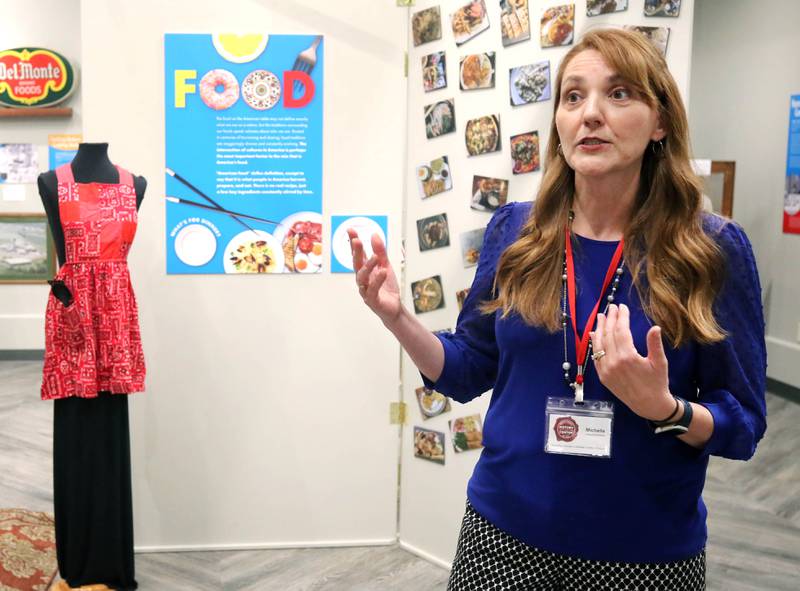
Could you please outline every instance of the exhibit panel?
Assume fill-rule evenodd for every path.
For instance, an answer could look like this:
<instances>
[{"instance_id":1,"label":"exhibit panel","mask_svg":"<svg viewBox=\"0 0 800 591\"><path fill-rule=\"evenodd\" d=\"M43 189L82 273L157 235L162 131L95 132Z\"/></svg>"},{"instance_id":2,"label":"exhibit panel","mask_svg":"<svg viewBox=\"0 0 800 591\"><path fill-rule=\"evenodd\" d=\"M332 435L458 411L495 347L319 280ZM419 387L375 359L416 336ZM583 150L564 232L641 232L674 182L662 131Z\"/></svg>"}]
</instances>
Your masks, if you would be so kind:
<instances>
[{"instance_id":1,"label":"exhibit panel","mask_svg":"<svg viewBox=\"0 0 800 591\"><path fill-rule=\"evenodd\" d=\"M646 17L642 1L616 2L537 3L522 0L439 3L428 0L409 9L408 128L408 157L406 201L406 304L430 330L454 329L461 302L473 279L484 229L494 211L509 201L532 201L540 183L553 110L553 88L560 60L585 31L601 26L648 27L647 34L666 54L667 62L685 100L689 93L693 11L693 1L682 0L678 17ZM409 415L403 434L400 527L401 543L410 550L448 567L454 554L465 503L467 483L480 454L480 438L490 399L489 392L464 405L454 401L446 405L438 393L417 392L424 384L407 354L403 357L403 394Z\"/></svg>"},{"instance_id":2,"label":"exhibit panel","mask_svg":"<svg viewBox=\"0 0 800 591\"><path fill-rule=\"evenodd\" d=\"M82 4L85 134L87 141L109 141L112 159L127 163L135 172L151 171L147 198L141 209L137 241L129 260L137 291L148 372L147 392L132 400L131 425L136 543L138 549L185 549L391 543L396 534L397 428L387 424L389 402L397 399L398 343L364 310L351 274L330 274L329 221L332 215L388 215L391 259L399 262L403 144L386 139L405 136L405 87L401 72L405 42L405 23L394 6L365 1L349 3L346 9L314 2L237 3L212 7L193 3L116 3L88 0ZM226 216L164 200L170 190L181 198L204 204L204 199L165 174L165 34L207 34L206 54L212 55L211 34L230 32L307 35L303 42L322 36L314 80L324 80L323 134L308 137L322 162L321 203L324 269L322 273L165 275L165 208L183 207L198 219L219 220ZM231 208L219 194L210 195L214 185L196 188L237 212L266 218L265 212ZM267 41L263 56L287 51L280 36ZM192 65L199 77L185 83L198 85L206 70ZM227 68L248 74L247 62ZM209 110L201 116L222 117L225 112ZM293 61L284 59L280 67L290 69ZM118 81L110 74L125 73Z\"/></svg>"}]
</instances>

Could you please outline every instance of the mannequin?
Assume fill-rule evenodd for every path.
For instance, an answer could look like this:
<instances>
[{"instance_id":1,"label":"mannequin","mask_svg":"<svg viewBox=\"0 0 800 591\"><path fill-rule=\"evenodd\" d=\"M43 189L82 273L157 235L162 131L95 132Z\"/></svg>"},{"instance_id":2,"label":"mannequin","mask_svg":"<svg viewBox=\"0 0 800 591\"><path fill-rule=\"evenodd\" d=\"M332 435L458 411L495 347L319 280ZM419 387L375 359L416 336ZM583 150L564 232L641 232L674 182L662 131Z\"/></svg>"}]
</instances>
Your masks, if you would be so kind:
<instances>
[{"instance_id":1,"label":"mannequin","mask_svg":"<svg viewBox=\"0 0 800 591\"><path fill-rule=\"evenodd\" d=\"M55 589L137 589L134 576L133 527L128 409L128 395L99 391L96 398L67 397L54 400L53 461L56 542L59 571L64 580ZM71 166L75 183L120 184L120 173L108 158L108 143L81 143ZM64 265L67 259L64 233L59 208L57 171L49 171L38 176L38 187L55 244L60 265ZM143 177L133 176L137 211L142 202L147 184ZM70 303L55 288L64 288L63 283L53 282L53 295L66 306Z\"/></svg>"},{"instance_id":2,"label":"mannequin","mask_svg":"<svg viewBox=\"0 0 800 591\"><path fill-rule=\"evenodd\" d=\"M82 183L93 182L110 183L115 183L119 181L119 174L109 158L108 153L108 143L81 143L77 153L72 162L72 167L76 182ZM45 173L40 174L37 181L39 193L48 217L49 224L56 247L59 264L63 265L65 261L65 242L58 209L57 180L55 171L51 170ZM137 209L141 206L147 185L146 179L141 176L134 176L134 183L137 200Z\"/></svg>"}]
</instances>

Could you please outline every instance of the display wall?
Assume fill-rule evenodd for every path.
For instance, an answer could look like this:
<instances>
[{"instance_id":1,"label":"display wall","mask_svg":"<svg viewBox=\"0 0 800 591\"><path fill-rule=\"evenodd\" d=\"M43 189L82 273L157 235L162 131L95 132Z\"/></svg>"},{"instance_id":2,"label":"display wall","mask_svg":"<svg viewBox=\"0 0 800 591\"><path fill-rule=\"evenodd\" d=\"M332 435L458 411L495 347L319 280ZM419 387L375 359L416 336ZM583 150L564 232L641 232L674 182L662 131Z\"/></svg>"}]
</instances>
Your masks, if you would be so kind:
<instances>
[{"instance_id":1,"label":"display wall","mask_svg":"<svg viewBox=\"0 0 800 591\"><path fill-rule=\"evenodd\" d=\"M544 11L563 2L529 2L531 38L503 47L500 2L486 1L489 28L475 20L474 37L454 34L451 17L464 2L439 2L425 0L409 10L408 148L406 235L407 268L404 298L409 309L413 309L412 283L434 276L440 276L445 306L418 316L430 330L454 329L458 312L456 292L470 286L476 267L466 267L462 256L461 233L486 226L492 212L472 209L478 200L472 179L475 175L508 181L508 201L530 201L534 197L541 178L541 170L513 174L510 136L538 130L540 153L545 152L553 110L553 99L542 96L532 104L511 105L519 99L519 91L513 93L509 81L511 68L548 61L551 80L555 80L558 64L572 45L542 48L539 25ZM474 449L456 453L451 422L478 414L482 423L490 398L488 393L465 405L452 401L450 410L426 419L416 400L415 390L423 384L409 357L404 354L403 375L403 396L408 405L409 421L404 429L400 524L401 543L410 550L448 567L454 554L466 496L466 485L481 451ZM666 58L684 99L688 96L692 47L693 1L682 0L678 18L644 16L644 0L630 0L625 11L588 17L586 0L575 2L573 37L577 38L590 27L617 25L670 27ZM465 141L468 120L499 114L499 150L470 157ZM458 66L465 55L494 52L495 87L463 91L463 69ZM447 154L453 188L425 199L421 199L416 166L434 159ZM426 105L453 98L455 109L455 131L428 140L424 116ZM447 216L449 246L421 250L416 221L443 214ZM415 46L412 23L416 12L441 5L441 38ZM414 457L415 426L444 434L444 463ZM422 57L441 50L446 53L447 87L426 92L423 84Z\"/></svg>"},{"instance_id":2,"label":"display wall","mask_svg":"<svg viewBox=\"0 0 800 591\"><path fill-rule=\"evenodd\" d=\"M23 143L36 145L41 172L47 171L47 154L48 134L80 134L82 126L81 51L80 0L42 0L34 5L3 0L0 4L0 45L5 49L27 46L38 46L56 51L71 61L76 70L77 87L64 104L74 110L71 118L12 118L0 120L0 143ZM49 286L43 283L38 285L2 285L0 291L0 354L12 355L21 351L35 353L44 349L44 314ZM8 201L3 198L3 189L0 187L0 213L44 213L35 183L23 185L24 201Z\"/></svg>"},{"instance_id":3,"label":"display wall","mask_svg":"<svg viewBox=\"0 0 800 591\"><path fill-rule=\"evenodd\" d=\"M109 141L111 158L149 181L129 262L139 302L143 341L148 368L147 392L132 398L133 493L137 549L146 550L390 543L396 539L397 429L388 423L389 402L397 399L399 346L363 306L351 275L326 272L313 275L165 275L164 33L251 32L324 35L326 52L323 151L323 235L328 243L330 215L389 214L390 257L399 264L404 149L405 89L402 73L406 22L393 3L361 0L336 5L308 0L233 1L225 3L87 0L82 3L84 124L86 141Z\"/></svg>"}]
</instances>

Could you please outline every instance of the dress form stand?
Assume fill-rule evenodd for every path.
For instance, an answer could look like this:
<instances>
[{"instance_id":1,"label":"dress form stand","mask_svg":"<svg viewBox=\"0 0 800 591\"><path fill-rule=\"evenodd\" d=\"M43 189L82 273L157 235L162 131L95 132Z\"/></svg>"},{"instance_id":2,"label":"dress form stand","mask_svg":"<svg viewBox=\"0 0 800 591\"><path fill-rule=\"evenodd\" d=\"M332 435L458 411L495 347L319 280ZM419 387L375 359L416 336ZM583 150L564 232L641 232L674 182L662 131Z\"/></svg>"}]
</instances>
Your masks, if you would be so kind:
<instances>
[{"instance_id":1,"label":"dress form stand","mask_svg":"<svg viewBox=\"0 0 800 591\"><path fill-rule=\"evenodd\" d=\"M53 588L59 591L73 589L96 590L109 589L130 590L138 588L134 571L130 444L127 394L116 394L101 390L96 398L67 397L54 400L53 456L54 504L58 566L63 579ZM82 184L97 183L115 185L121 182L121 171L110 162L107 143L82 143L70 167L75 183ZM59 180L55 170L39 175L38 185L56 247L60 266L67 262L65 237L59 207ZM144 177L133 177L137 208L141 203L147 186Z\"/></svg>"}]
</instances>

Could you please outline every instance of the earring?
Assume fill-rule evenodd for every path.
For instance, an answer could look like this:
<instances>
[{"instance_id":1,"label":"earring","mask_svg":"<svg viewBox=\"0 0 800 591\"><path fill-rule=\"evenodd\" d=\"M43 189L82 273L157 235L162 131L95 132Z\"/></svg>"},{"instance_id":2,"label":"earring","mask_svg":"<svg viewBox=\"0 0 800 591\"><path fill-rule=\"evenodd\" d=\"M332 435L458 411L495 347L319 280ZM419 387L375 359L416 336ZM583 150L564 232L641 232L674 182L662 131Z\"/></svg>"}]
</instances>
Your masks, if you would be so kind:
<instances>
[{"instance_id":1,"label":"earring","mask_svg":"<svg viewBox=\"0 0 800 591\"><path fill-rule=\"evenodd\" d=\"M563 155L563 152L561 143L558 143L557 149L557 153Z\"/></svg>"},{"instance_id":2,"label":"earring","mask_svg":"<svg viewBox=\"0 0 800 591\"><path fill-rule=\"evenodd\" d=\"M657 157L663 156L665 148L663 139L658 141L651 143L651 149L653 154ZM656 145L658 145L659 149L656 149Z\"/></svg>"}]
</instances>

